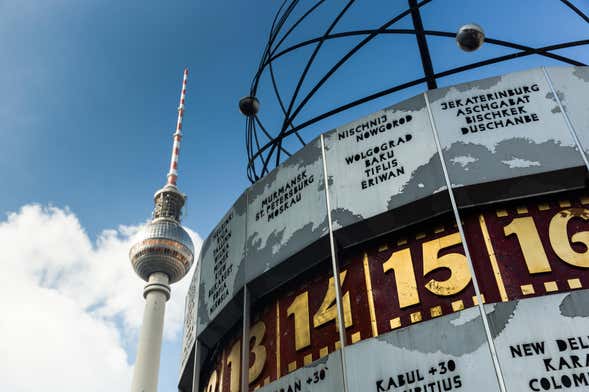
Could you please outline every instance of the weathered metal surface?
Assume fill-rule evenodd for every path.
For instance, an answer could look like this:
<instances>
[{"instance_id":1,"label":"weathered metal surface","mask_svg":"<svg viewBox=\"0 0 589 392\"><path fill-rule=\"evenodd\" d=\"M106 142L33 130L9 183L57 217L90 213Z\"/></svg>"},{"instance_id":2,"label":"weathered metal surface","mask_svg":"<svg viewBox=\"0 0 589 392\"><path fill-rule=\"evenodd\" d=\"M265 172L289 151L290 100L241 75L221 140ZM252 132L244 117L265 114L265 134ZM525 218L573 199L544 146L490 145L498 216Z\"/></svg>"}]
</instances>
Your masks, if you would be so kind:
<instances>
[{"instance_id":1,"label":"weathered metal surface","mask_svg":"<svg viewBox=\"0 0 589 392\"><path fill-rule=\"evenodd\" d=\"M480 377L495 380L480 318L473 307L477 302L463 249L454 220L443 214L449 207L422 95L326 134L326 160L338 243L343 296L344 322L352 356L347 364L355 390L398 391L389 380L420 371L425 384L411 383L403 388L447 388L471 390L471 374L480 360L486 366ZM504 353L505 347L532 342L510 342L510 322L517 331L536 317L552 305L553 293L585 289L589 283L589 197L577 191L498 205L499 201L583 187L585 166L542 70L532 70L428 92L434 120L460 207L492 202L492 206L462 211L465 233L499 353L509 390L534 390L528 383L536 377L542 391L555 373L561 381L564 370L526 375L528 384L511 384L511 365ZM247 279L253 288L252 328L260 335L249 342L266 353L263 365L252 351L248 368L255 370L249 388L276 391L295 384L302 371L320 364L337 349L339 339L335 321L335 299L331 270L317 247L328 231L320 145L317 139L247 191L248 202L240 198L231 239L240 238L231 259L237 275L226 274L228 293L214 307L215 260L204 252L213 248L209 237L203 247L203 264L198 305L198 334L215 319L225 321L211 345L217 343L242 310L228 305ZM588 76L587 67L547 70L567 114L584 147L589 141ZM568 333L584 327L584 311L567 311L570 315L537 332L548 334L544 345L556 344L559 323L572 326ZM374 175L365 160L367 150L380 155L382 145L392 146L392 156L377 157L379 171L405 169L383 182L366 182ZM423 372L452 360L460 382ZM233 344L223 337L218 345L225 368ZM441 346L432 352L423 347L438 334ZM479 125L502 119L502 124L483 131ZM373 357L358 347L368 347L380 356ZM491 113L492 119L466 118ZM399 364L397 356L407 356L408 360ZM205 361L205 369L211 369L211 357ZM403 228L423 219L425 224ZM580 298L578 292L565 298ZM207 264L209 279L203 278ZM298 191L286 191L288 184ZM550 298L543 302L535 297Z\"/></svg>"},{"instance_id":2,"label":"weathered metal surface","mask_svg":"<svg viewBox=\"0 0 589 392\"><path fill-rule=\"evenodd\" d=\"M552 67L547 69L550 78L567 115L568 116L585 152L589 154L589 106L588 102L589 92L589 67Z\"/></svg>"},{"instance_id":3,"label":"weathered metal surface","mask_svg":"<svg viewBox=\"0 0 589 392\"><path fill-rule=\"evenodd\" d=\"M246 280L250 281L264 273L314 242L327 233L327 220L325 196L323 181L322 157L319 139L315 139L281 165L251 187L248 192L247 247Z\"/></svg>"},{"instance_id":4,"label":"weathered metal surface","mask_svg":"<svg viewBox=\"0 0 589 392\"><path fill-rule=\"evenodd\" d=\"M336 129L325 134L327 170L330 180L330 196L332 200L332 216L334 229L350 225L427 197L446 188L434 140L424 97L421 95ZM412 222L411 217L417 218L417 214L411 214L405 222L395 222L395 218L391 216L391 221L401 226ZM437 211L431 210L429 215L434 215Z\"/></svg>"},{"instance_id":5,"label":"weathered metal surface","mask_svg":"<svg viewBox=\"0 0 589 392\"><path fill-rule=\"evenodd\" d=\"M465 195L458 194L459 205L471 205L480 202L498 201L529 194L571 189L571 185L561 176L559 180L550 182L547 177L526 185L525 189L520 189L516 186L521 184L521 177L579 167L584 165L542 70L534 69L457 85L428 92L434 120L442 147L452 186L459 189L464 188ZM502 180L508 182L493 188L486 188L483 195L467 195L469 186ZM581 176L575 185L582 186Z\"/></svg>"},{"instance_id":6,"label":"weathered metal surface","mask_svg":"<svg viewBox=\"0 0 589 392\"><path fill-rule=\"evenodd\" d=\"M346 348L346 364L350 392L367 392L433 391L437 392L458 390L487 392L495 392L499 390L478 308L471 308L461 312L437 318L428 322L378 336Z\"/></svg>"},{"instance_id":7,"label":"weathered metal surface","mask_svg":"<svg viewBox=\"0 0 589 392\"><path fill-rule=\"evenodd\" d=\"M185 305L184 322L180 368L180 374L182 374L190 356L196 337L196 304L198 300L198 296L199 292L198 289L200 269L200 263L196 263L195 267L190 285L186 296Z\"/></svg>"},{"instance_id":8,"label":"weathered metal surface","mask_svg":"<svg viewBox=\"0 0 589 392\"><path fill-rule=\"evenodd\" d=\"M237 324L214 346L208 352L208 356L201 370L200 385L195 390L195 392L217 392L221 391L230 392L240 392L241 374L241 325Z\"/></svg>"},{"instance_id":9,"label":"weathered metal surface","mask_svg":"<svg viewBox=\"0 0 589 392\"><path fill-rule=\"evenodd\" d=\"M343 385L341 357L339 350L309 365L303 367L285 376L274 382L259 389L260 392L323 392L344 391Z\"/></svg>"},{"instance_id":10,"label":"weathered metal surface","mask_svg":"<svg viewBox=\"0 0 589 392\"><path fill-rule=\"evenodd\" d=\"M581 288L589 286L589 255L587 251L589 243L589 199L586 194L576 192L556 196L501 205L486 209L472 216L465 216L464 225L476 272L482 290L488 302L498 302Z\"/></svg>"},{"instance_id":11,"label":"weathered metal surface","mask_svg":"<svg viewBox=\"0 0 589 392\"><path fill-rule=\"evenodd\" d=\"M465 375L476 371L469 364L485 363L491 378L495 377L488 356L486 338L476 307L476 299L464 252L456 226L449 217L429 221L420 227L385 236L379 240L341 253L340 260L344 315L347 337L354 358L369 354L356 353L355 343L366 340L371 341L366 346L383 354L360 362L384 364L370 371L373 377L358 381L358 391L370 385L378 392L377 381L386 379L394 391L389 379L419 369L425 383L433 382L437 385L469 385ZM589 283L589 258L586 254L589 242L589 198L582 193L577 192L505 204L463 214L464 225L483 299L487 304L537 296L586 287ZM335 293L329 262L323 262L296 278L253 307L251 325L258 335L249 342L253 353L255 345L264 348L263 362L254 354L250 356L250 369L254 369L250 390L263 386L314 362L337 350L339 338L335 321ZM415 364L426 363L426 357L435 359L437 364L452 360L461 373L458 381L427 376ZM493 334L497 336L513 313L506 308L495 308ZM388 355L395 358L400 355L409 359L400 365L386 359ZM349 363L352 374L360 364ZM375 347L388 340L384 349ZM476 356L466 360L463 353ZM378 385L387 390L384 381Z\"/></svg>"},{"instance_id":12,"label":"weathered metal surface","mask_svg":"<svg viewBox=\"0 0 589 392\"><path fill-rule=\"evenodd\" d=\"M226 214L202 245L199 263L201 267L198 302L197 335L201 333L235 296L244 285L244 271L246 215L246 197L244 193ZM242 317L237 314L237 318Z\"/></svg>"},{"instance_id":13,"label":"weathered metal surface","mask_svg":"<svg viewBox=\"0 0 589 392\"><path fill-rule=\"evenodd\" d=\"M583 185L583 162L541 69L534 69L428 92L434 121L443 147L451 181L456 189L459 206L526 196L526 192L534 194L578 187ZM340 229L356 225L356 229L340 234L337 240L344 246L355 244L449 210L443 180L423 96L418 96L326 134L326 155L335 227ZM299 271L310 267L317 262L319 251L310 247L326 236L327 228L320 145L317 138L247 191L247 233L245 254L239 249L246 227L241 199L236 203L233 222L232 271L227 282L219 282L216 288L206 286L214 282L214 261L206 251L212 239L205 241L203 263L203 291L199 332L239 290L243 280L238 272L242 259L246 258L245 281L262 280L263 293L286 281ZM577 100L568 100L574 122L583 122L584 108ZM571 97L581 95L586 85L568 83ZM567 68L577 78L586 72L586 68ZM481 124L494 123L493 129L482 130ZM415 205L420 200L428 201L423 205Z\"/></svg>"},{"instance_id":14,"label":"weathered metal surface","mask_svg":"<svg viewBox=\"0 0 589 392\"><path fill-rule=\"evenodd\" d=\"M545 391L564 390L585 391L589 389L589 318L589 291L582 290L576 292L564 293L496 304L486 305L500 363L508 391ZM507 319L507 323L497 321Z\"/></svg>"},{"instance_id":15,"label":"weathered metal surface","mask_svg":"<svg viewBox=\"0 0 589 392\"><path fill-rule=\"evenodd\" d=\"M465 217L467 239L475 264L477 276L488 302L496 302L485 306L505 383L509 391L545 391L562 389L585 390L589 387L588 367L589 341L586 334L589 324L587 308L588 292L582 289L589 286L589 198L583 193L569 193L554 197L501 205L478 213L478 221Z\"/></svg>"}]
</instances>

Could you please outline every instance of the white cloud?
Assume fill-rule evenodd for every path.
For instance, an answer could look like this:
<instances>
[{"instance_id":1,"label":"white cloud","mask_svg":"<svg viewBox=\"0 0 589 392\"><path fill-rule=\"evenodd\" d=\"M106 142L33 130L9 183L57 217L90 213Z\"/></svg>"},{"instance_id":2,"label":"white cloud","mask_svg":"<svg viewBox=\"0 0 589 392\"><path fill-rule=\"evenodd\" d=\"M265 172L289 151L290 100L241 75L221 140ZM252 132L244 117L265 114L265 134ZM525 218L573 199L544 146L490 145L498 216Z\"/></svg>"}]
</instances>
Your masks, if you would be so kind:
<instances>
[{"instance_id":1,"label":"white cloud","mask_svg":"<svg viewBox=\"0 0 589 392\"><path fill-rule=\"evenodd\" d=\"M132 369L123 346L126 340L135 340L143 313L142 282L132 271L127 254L141 226L121 226L115 230L104 230L93 244L73 213L66 209L26 205L0 222L0 261L3 277L0 281L0 295L3 315L0 322L0 390L15 392L39 390L67 392L83 389L87 391L124 390L129 388ZM167 306L164 335L169 340L176 339L182 330L184 302L190 279L186 278L172 287L172 297ZM202 243L197 234L191 232L197 251Z\"/></svg>"}]
</instances>

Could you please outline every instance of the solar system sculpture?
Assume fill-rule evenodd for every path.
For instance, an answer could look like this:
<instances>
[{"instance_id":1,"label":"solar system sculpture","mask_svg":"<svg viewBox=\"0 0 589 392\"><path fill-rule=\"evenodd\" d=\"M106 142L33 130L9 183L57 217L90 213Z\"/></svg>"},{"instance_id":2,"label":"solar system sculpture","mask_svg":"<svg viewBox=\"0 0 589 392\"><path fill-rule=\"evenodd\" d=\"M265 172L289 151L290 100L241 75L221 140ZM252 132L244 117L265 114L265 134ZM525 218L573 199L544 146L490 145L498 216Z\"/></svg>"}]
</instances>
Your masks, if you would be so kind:
<instances>
[{"instance_id":1,"label":"solar system sculpture","mask_svg":"<svg viewBox=\"0 0 589 392\"><path fill-rule=\"evenodd\" d=\"M307 141L300 135L303 130L322 120L367 102L425 83L428 89L435 89L439 79L471 70L532 55L537 55L560 61L564 64L579 66L586 65L582 62L558 53L560 49L589 45L588 38L537 47L528 46L525 42L530 37L522 36L522 42L511 42L486 36L483 41L490 45L513 49L513 53L490 58L441 71L435 72L426 37L442 37L455 40L461 49L469 52L479 49L483 42L482 27L475 24L466 24L457 31L442 31L425 29L422 21L421 10L431 3L440 0L409 0L407 9L395 15L376 28L369 28L333 33L334 29L341 18L353 12L354 0L335 6L326 0L319 0L304 4L297 0L284 0L275 15L264 51L251 83L249 94L240 101L240 110L248 118L246 125L247 177L253 182L262 177L292 153L283 144L284 138L295 138L302 147ZM309 118L304 115L305 106L313 103L313 98L339 69L377 38L385 36L408 36L415 36L423 69L423 77L412 80L405 80L398 85L386 86L381 90L356 99ZM299 97L303 92L301 88L309 71L313 66L325 43L335 40L342 40L350 37L361 37L358 43L335 59L333 66L315 83L309 86L305 95ZM326 22L325 34L302 41L286 44L290 36L321 7L333 7L333 20ZM277 64L282 57L295 55L298 51L305 62L299 75L287 74L288 78L295 78L297 84L290 96L283 95L279 88L280 80L277 75L282 71ZM258 112L261 104L256 97L263 76L268 76L282 113L270 113L270 121L266 122ZM579 18L589 24L589 16L569 0L554 0L570 11L570 18ZM412 19L413 29L394 27L408 17ZM298 7L305 7L305 11L293 16ZM513 12L523 12L526 10L517 9ZM310 55L305 50L313 49Z\"/></svg>"}]
</instances>

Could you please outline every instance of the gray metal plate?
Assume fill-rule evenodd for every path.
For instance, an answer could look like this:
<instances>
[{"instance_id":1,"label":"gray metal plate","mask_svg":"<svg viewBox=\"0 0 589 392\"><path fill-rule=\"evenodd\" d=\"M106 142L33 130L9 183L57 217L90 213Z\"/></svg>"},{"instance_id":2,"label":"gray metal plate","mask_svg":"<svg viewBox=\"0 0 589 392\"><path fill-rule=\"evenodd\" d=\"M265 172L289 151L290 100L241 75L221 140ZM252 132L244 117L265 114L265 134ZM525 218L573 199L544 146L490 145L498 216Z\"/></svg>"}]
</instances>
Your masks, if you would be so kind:
<instances>
[{"instance_id":1,"label":"gray metal plate","mask_svg":"<svg viewBox=\"0 0 589 392\"><path fill-rule=\"evenodd\" d=\"M272 268L327 234L327 219L323 172L323 167L320 140L317 138L251 187L248 194L247 250L246 277L248 282Z\"/></svg>"},{"instance_id":2,"label":"gray metal plate","mask_svg":"<svg viewBox=\"0 0 589 392\"><path fill-rule=\"evenodd\" d=\"M572 292L545 296L516 301L486 305L498 357L508 391L523 391L566 390L585 391L589 390L589 290ZM501 322L507 318L508 323Z\"/></svg>"},{"instance_id":3,"label":"gray metal plate","mask_svg":"<svg viewBox=\"0 0 589 392\"><path fill-rule=\"evenodd\" d=\"M554 67L546 69L549 75L565 110L580 140L580 142L585 152L589 153L589 67Z\"/></svg>"},{"instance_id":4,"label":"gray metal plate","mask_svg":"<svg viewBox=\"0 0 589 392\"><path fill-rule=\"evenodd\" d=\"M428 95L452 185L457 188L488 182L511 179L515 182L520 177L582 166L583 163L562 115L541 69L534 69L430 91ZM487 202L511 197L507 186L489 190ZM540 192L544 189L534 189L530 192ZM554 191L559 189L550 188L545 191Z\"/></svg>"},{"instance_id":5,"label":"gray metal plate","mask_svg":"<svg viewBox=\"0 0 589 392\"><path fill-rule=\"evenodd\" d=\"M470 308L465 310L365 340L345 348L346 366L350 392L440 391L460 389L466 391L497 392L499 388L478 308Z\"/></svg>"},{"instance_id":6,"label":"gray metal plate","mask_svg":"<svg viewBox=\"0 0 589 392\"><path fill-rule=\"evenodd\" d=\"M206 327L223 309L233 298L244 285L244 259L246 219L246 194L244 193L226 214L202 245L200 260L201 266L198 305L197 331L199 335Z\"/></svg>"},{"instance_id":7,"label":"gray metal plate","mask_svg":"<svg viewBox=\"0 0 589 392\"><path fill-rule=\"evenodd\" d=\"M282 377L278 380L267 385L259 389L260 392L285 392L289 391L312 392L325 392L344 391L343 384L341 357L340 351L336 351L327 356Z\"/></svg>"},{"instance_id":8,"label":"gray metal plate","mask_svg":"<svg viewBox=\"0 0 589 392\"><path fill-rule=\"evenodd\" d=\"M185 305L184 324L182 346L182 354L180 365L180 374L182 374L185 366L190 356L196 337L196 310L195 306L198 298L198 288L200 268L200 263L197 262L195 266L191 282L186 296Z\"/></svg>"},{"instance_id":9,"label":"gray metal plate","mask_svg":"<svg viewBox=\"0 0 589 392\"><path fill-rule=\"evenodd\" d=\"M426 197L446 188L423 94L339 128L325 134L327 169L330 181L330 195L334 229L347 226Z\"/></svg>"}]
</instances>

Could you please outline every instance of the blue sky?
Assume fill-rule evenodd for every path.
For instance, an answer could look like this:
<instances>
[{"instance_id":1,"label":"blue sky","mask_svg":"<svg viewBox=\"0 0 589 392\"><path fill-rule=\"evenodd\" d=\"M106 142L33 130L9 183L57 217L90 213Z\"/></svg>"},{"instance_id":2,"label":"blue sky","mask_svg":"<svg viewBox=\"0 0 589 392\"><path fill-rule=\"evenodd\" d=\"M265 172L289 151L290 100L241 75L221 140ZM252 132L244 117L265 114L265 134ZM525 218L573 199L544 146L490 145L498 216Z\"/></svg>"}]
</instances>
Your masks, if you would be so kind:
<instances>
[{"instance_id":1,"label":"blue sky","mask_svg":"<svg viewBox=\"0 0 589 392\"><path fill-rule=\"evenodd\" d=\"M214 1L0 0L0 177L4 188L0 195L0 244L9 249L3 260L23 276L21 289L30 288L32 304L55 297L62 312L36 317L16 308L19 320L40 324L60 314L75 319L70 325L87 325L114 347L111 353L122 365L134 363L137 320L141 314L140 286L124 254L138 226L150 218L153 192L165 183L183 67L190 69L180 168L179 188L189 195L185 224L203 239L249 183L245 175L244 119L237 109L237 100L247 93L279 1ZM442 1L436 0L422 9L425 29L453 31L471 20L482 25L489 36L535 46L588 38L589 26L555 0ZM348 101L421 75L414 37L380 36L342 67L301 113L300 121ZM403 10L406 1L358 0L334 31L375 27ZM179 315L184 302L182 297L171 308L174 313L163 349L160 391L175 391L181 338ZM510 51L487 45L474 54L460 53L452 39L432 38L429 42L436 71ZM423 85L408 92L380 99L308 128L303 134L310 137L423 91ZM356 37L326 43L302 88L305 92L347 50L361 39ZM284 45L317 36L345 3L328 0ZM555 62L538 57L532 57L441 80L440 86ZM305 48L281 59L275 66L283 94L291 93L302 65L313 48ZM278 108L265 78L260 86L261 117L272 130ZM32 390L35 384L11 384L0 363L0 390ZM588 47L559 51L589 64ZM112 383L124 390L126 373L113 371ZM587 13L588 1L573 2ZM313 2L301 1L298 15ZM44 340L26 353L44 349ZM410 27L407 18L394 27ZM55 390L66 390L55 379ZM20 346L31 340L24 334Z\"/></svg>"}]
</instances>

